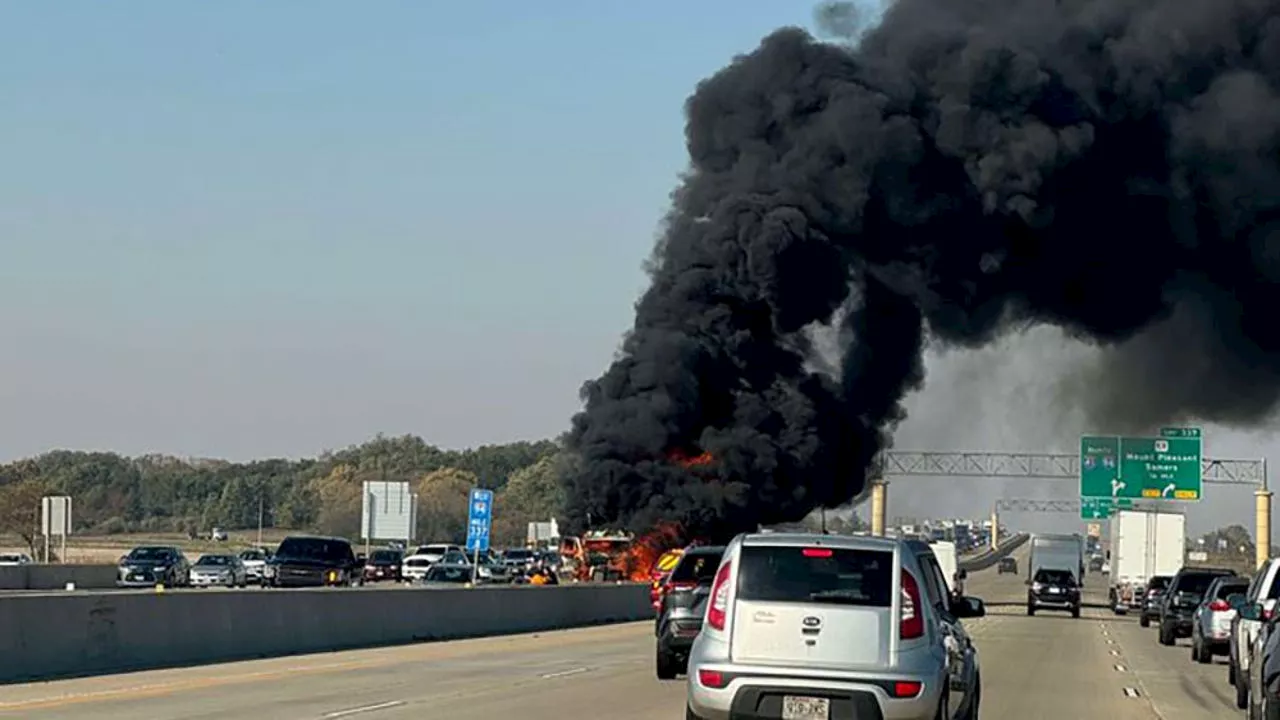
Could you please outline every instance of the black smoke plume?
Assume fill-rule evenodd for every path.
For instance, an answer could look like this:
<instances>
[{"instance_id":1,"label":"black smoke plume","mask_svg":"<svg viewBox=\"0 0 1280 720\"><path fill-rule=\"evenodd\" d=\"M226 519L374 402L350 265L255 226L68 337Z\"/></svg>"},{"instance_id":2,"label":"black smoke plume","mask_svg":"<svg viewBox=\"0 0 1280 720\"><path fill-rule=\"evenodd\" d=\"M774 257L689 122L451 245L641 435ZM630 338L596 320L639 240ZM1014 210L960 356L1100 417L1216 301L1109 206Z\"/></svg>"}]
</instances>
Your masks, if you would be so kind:
<instances>
[{"instance_id":1,"label":"black smoke plume","mask_svg":"<svg viewBox=\"0 0 1280 720\"><path fill-rule=\"evenodd\" d=\"M571 514L577 522L645 529L661 518L683 522L692 534L723 536L849 501L864 489L870 463L902 416L901 399L921 382L925 342L977 348L1013 329L1048 323L1106 349L1104 371L1085 378L1074 401L1119 423L1187 418L1253 423L1273 413L1280 387L1280 3L1262 0L900 0L852 47L820 43L799 29L781 29L699 86L686 105L689 166L651 264L652 286L637 304L635 324L612 368L582 390L585 403L567 438L580 463L566 480ZM836 323L846 346L836 375L813 370L810 327ZM706 451L714 461L685 468L677 459Z\"/></svg>"}]
</instances>

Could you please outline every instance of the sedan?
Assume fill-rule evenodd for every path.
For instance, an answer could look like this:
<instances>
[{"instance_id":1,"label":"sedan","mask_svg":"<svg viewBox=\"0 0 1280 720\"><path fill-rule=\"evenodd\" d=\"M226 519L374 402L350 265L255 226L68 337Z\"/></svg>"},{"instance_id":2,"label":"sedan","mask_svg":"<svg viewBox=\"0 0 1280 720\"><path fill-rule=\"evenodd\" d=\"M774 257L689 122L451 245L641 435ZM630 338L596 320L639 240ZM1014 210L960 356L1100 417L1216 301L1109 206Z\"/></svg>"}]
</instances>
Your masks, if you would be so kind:
<instances>
[{"instance_id":1,"label":"sedan","mask_svg":"<svg viewBox=\"0 0 1280 720\"><path fill-rule=\"evenodd\" d=\"M404 559L402 551L391 549L377 549L372 552L366 560L363 570L365 582L376 582L386 580L400 581L402 579L401 572L401 565Z\"/></svg>"},{"instance_id":2,"label":"sedan","mask_svg":"<svg viewBox=\"0 0 1280 720\"><path fill-rule=\"evenodd\" d=\"M243 563L237 555L225 554L202 555L190 569L190 584L195 587L210 587L214 586L231 587L246 587L248 580L247 571Z\"/></svg>"}]
</instances>

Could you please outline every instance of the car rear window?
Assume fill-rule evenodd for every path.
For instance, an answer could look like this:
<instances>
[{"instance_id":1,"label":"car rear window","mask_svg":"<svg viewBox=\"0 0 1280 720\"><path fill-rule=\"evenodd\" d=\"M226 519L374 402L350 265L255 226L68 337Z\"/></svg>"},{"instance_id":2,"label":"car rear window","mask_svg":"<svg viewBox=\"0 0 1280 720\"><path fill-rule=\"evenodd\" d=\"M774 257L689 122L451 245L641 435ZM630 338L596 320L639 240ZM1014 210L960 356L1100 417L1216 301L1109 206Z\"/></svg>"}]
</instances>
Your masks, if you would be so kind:
<instances>
[{"instance_id":1,"label":"car rear window","mask_svg":"<svg viewBox=\"0 0 1280 720\"><path fill-rule=\"evenodd\" d=\"M892 598L893 554L889 552L833 548L813 548L793 546L747 546L742 549L738 582L738 599L750 601L807 603L824 602L873 607L890 607Z\"/></svg>"},{"instance_id":2,"label":"car rear window","mask_svg":"<svg viewBox=\"0 0 1280 720\"><path fill-rule=\"evenodd\" d=\"M1153 590L1163 590L1167 589L1171 581L1171 577L1161 576L1156 576L1151 578L1148 584L1148 589Z\"/></svg>"},{"instance_id":3,"label":"car rear window","mask_svg":"<svg viewBox=\"0 0 1280 720\"><path fill-rule=\"evenodd\" d=\"M1177 587L1177 592L1203 595L1207 590L1210 584L1220 576L1220 574L1187 573L1180 578Z\"/></svg>"},{"instance_id":4,"label":"car rear window","mask_svg":"<svg viewBox=\"0 0 1280 720\"><path fill-rule=\"evenodd\" d=\"M1036 574L1034 580L1037 582L1049 584L1075 586L1075 581L1074 576L1070 571L1062 570L1040 569Z\"/></svg>"},{"instance_id":5,"label":"car rear window","mask_svg":"<svg viewBox=\"0 0 1280 720\"><path fill-rule=\"evenodd\" d=\"M691 582L710 585L722 559L722 553L703 553L689 553L683 556L671 574L670 581L675 582Z\"/></svg>"},{"instance_id":6,"label":"car rear window","mask_svg":"<svg viewBox=\"0 0 1280 720\"><path fill-rule=\"evenodd\" d=\"M1241 582L1236 583L1224 583L1220 584L1215 594L1215 599L1225 600L1229 596L1233 594L1243 594L1247 589L1249 584Z\"/></svg>"}]
</instances>

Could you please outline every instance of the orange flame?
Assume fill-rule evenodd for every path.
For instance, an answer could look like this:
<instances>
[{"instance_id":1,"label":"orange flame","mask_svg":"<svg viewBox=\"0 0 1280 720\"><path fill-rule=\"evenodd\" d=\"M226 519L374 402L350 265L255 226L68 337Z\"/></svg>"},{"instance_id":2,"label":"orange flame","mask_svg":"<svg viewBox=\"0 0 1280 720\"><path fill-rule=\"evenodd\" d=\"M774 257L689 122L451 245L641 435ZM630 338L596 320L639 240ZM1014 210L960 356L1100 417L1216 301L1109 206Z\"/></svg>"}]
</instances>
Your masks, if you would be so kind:
<instances>
[{"instance_id":1,"label":"orange flame","mask_svg":"<svg viewBox=\"0 0 1280 720\"><path fill-rule=\"evenodd\" d=\"M683 534L679 524L672 522L659 523L654 530L637 539L626 552L617 559L615 569L632 582L650 582L660 559L667 553L681 546Z\"/></svg>"},{"instance_id":2,"label":"orange flame","mask_svg":"<svg viewBox=\"0 0 1280 720\"><path fill-rule=\"evenodd\" d=\"M671 452L669 458L681 467L688 468L707 465L714 461L714 456L707 452L703 452L696 456L690 456L679 450Z\"/></svg>"}]
</instances>

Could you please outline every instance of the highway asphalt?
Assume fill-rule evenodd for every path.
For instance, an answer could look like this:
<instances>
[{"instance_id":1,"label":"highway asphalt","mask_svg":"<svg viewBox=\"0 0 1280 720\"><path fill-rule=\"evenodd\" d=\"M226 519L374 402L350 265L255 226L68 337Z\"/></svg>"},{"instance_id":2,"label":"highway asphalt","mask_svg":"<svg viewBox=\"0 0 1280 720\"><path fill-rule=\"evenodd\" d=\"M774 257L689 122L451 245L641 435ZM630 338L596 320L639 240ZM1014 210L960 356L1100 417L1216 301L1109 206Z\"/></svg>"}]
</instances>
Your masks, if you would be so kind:
<instances>
[{"instance_id":1,"label":"highway asphalt","mask_svg":"<svg viewBox=\"0 0 1280 720\"><path fill-rule=\"evenodd\" d=\"M684 681L660 682L652 676L652 623L643 623L528 635L283 658L3 687L0 691L0 716L48 720L197 720L252 716L282 720L320 719L407 720L425 717L488 718L508 716L531 720L590 717L642 720L683 717ZM992 603L987 617L966 622L981 654L984 684L982 716L988 720L1076 720L1098 716L1116 720L1204 720L1243 716L1233 707L1224 664L1193 665L1186 640L1173 649L1157 645L1154 629L1142 630L1132 617L1116 617L1106 610L1087 608L1080 619L1048 612L1026 617L1024 575L998 575L994 569L970 575L968 590ZM1087 599L1100 604L1105 600L1105 577L1089 576ZM1017 553L1025 570L1026 550Z\"/></svg>"}]
</instances>

